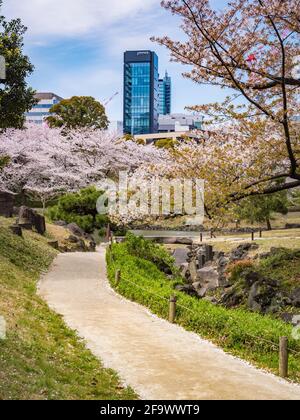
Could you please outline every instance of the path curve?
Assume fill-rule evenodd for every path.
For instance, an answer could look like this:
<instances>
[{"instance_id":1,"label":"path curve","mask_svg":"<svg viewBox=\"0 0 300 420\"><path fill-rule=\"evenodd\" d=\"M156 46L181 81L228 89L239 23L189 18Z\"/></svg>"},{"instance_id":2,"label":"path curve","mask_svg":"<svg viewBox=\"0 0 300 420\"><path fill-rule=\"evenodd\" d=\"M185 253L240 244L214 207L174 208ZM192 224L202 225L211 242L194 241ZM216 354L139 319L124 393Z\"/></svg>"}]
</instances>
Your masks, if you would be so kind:
<instances>
[{"instance_id":1,"label":"path curve","mask_svg":"<svg viewBox=\"0 0 300 420\"><path fill-rule=\"evenodd\" d=\"M238 359L226 354L215 346L178 326L169 323L150 314L146 309L119 296L111 289L107 281L105 263L105 248L100 248L98 253L82 253L60 254L55 261L50 271L40 282L39 293L48 303L50 307L63 316L68 326L78 331L79 336L85 339L88 348L103 361L104 365L117 371L124 382L132 387L144 400L183 399L202 400L206 399L215 400L232 399L236 400L273 399L300 399L300 387L258 370Z\"/></svg>"}]
</instances>

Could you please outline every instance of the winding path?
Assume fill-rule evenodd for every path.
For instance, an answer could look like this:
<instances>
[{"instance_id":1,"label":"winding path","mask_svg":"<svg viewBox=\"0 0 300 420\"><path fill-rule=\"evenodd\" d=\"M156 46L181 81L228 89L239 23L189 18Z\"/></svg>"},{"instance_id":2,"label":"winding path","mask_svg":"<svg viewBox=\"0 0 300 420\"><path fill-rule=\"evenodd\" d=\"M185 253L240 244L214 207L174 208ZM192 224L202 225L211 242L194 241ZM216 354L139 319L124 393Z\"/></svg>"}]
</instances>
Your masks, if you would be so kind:
<instances>
[{"instance_id":1,"label":"winding path","mask_svg":"<svg viewBox=\"0 0 300 420\"><path fill-rule=\"evenodd\" d=\"M117 371L124 382L132 387L145 400L156 399L161 400L180 399L205 400L203 399L217 400L232 399L236 400L273 399L300 399L300 387L281 380L274 376L260 371L235 358L229 356L209 342L203 340L197 336L150 314L146 309L119 296L110 288L106 277L105 260L105 248L100 248L98 253L82 253L60 254L55 261L51 270L40 282L39 293L48 303L50 307L63 316L69 327L78 331L79 335L84 338L89 349L103 361L104 365Z\"/></svg>"}]
</instances>

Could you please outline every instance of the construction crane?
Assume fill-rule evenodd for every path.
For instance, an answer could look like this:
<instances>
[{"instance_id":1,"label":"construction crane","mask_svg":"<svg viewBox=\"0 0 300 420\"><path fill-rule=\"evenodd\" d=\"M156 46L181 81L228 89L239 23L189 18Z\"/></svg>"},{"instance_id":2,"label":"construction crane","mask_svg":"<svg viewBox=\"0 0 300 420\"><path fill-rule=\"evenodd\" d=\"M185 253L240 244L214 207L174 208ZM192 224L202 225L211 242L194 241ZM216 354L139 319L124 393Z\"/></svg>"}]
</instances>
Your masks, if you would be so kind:
<instances>
[{"instance_id":1,"label":"construction crane","mask_svg":"<svg viewBox=\"0 0 300 420\"><path fill-rule=\"evenodd\" d=\"M119 95L119 92L116 92L113 96L108 99L104 101L103 105L106 106L117 96Z\"/></svg>"}]
</instances>

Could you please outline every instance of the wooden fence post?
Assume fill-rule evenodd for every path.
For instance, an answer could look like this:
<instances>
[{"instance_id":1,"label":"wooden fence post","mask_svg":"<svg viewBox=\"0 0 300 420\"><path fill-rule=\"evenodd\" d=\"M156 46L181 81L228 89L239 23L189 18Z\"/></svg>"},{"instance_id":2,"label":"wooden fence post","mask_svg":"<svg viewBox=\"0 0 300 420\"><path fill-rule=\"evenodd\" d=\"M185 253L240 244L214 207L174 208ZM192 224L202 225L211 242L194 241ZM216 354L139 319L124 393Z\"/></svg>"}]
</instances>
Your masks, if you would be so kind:
<instances>
[{"instance_id":1,"label":"wooden fence post","mask_svg":"<svg viewBox=\"0 0 300 420\"><path fill-rule=\"evenodd\" d=\"M121 270L119 269L117 271L116 269L115 277L115 281L117 287L120 283L121 279Z\"/></svg>"},{"instance_id":2,"label":"wooden fence post","mask_svg":"<svg viewBox=\"0 0 300 420\"><path fill-rule=\"evenodd\" d=\"M255 234L253 230L251 233L251 240L254 241L255 239L255 235L254 237Z\"/></svg>"},{"instance_id":3,"label":"wooden fence post","mask_svg":"<svg viewBox=\"0 0 300 420\"><path fill-rule=\"evenodd\" d=\"M287 378L288 376L288 338L286 337L280 337L279 354L279 373L282 378Z\"/></svg>"},{"instance_id":4,"label":"wooden fence post","mask_svg":"<svg viewBox=\"0 0 300 420\"><path fill-rule=\"evenodd\" d=\"M200 241L202 244L203 240L203 233L200 233Z\"/></svg>"},{"instance_id":5,"label":"wooden fence post","mask_svg":"<svg viewBox=\"0 0 300 420\"><path fill-rule=\"evenodd\" d=\"M176 306L177 298L175 296L171 296L170 298L169 313L169 322L173 324L175 323L176 311Z\"/></svg>"},{"instance_id":6,"label":"wooden fence post","mask_svg":"<svg viewBox=\"0 0 300 420\"><path fill-rule=\"evenodd\" d=\"M259 233L259 237L262 238L262 230L260 229Z\"/></svg>"}]
</instances>

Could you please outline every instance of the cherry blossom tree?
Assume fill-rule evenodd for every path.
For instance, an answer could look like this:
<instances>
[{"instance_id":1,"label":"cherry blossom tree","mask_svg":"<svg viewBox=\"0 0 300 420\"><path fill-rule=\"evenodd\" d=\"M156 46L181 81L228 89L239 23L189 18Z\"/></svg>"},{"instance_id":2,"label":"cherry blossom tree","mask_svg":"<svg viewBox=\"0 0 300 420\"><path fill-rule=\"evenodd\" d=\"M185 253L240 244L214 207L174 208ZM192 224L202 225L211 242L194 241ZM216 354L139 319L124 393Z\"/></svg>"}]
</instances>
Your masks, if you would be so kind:
<instances>
[{"instance_id":1,"label":"cherry blossom tree","mask_svg":"<svg viewBox=\"0 0 300 420\"><path fill-rule=\"evenodd\" d=\"M197 83L218 86L227 90L229 95L223 103L213 103L202 106L189 106L190 110L205 113L211 126L200 144L186 145L178 148L175 157L177 170L185 176L202 176L206 181L206 200L208 212L219 210L229 203L250 195L265 194L288 189L300 186L300 173L299 162L300 156L299 137L300 127L296 117L300 115L299 97L300 79L299 63L300 59L300 0L232 0L225 9L220 11L213 10L208 0L167 0L162 2L163 7L182 18L182 28L186 37L186 42L177 42L165 37L155 40L170 49L173 60L189 66L189 71L183 73L185 77Z\"/></svg>"},{"instance_id":2,"label":"cherry blossom tree","mask_svg":"<svg viewBox=\"0 0 300 420\"><path fill-rule=\"evenodd\" d=\"M0 155L9 156L9 162L0 174L0 189L22 195L27 194L42 201L44 208L48 201L65 192L71 192L96 183L105 177L117 177L120 170L132 170L136 168L142 163L158 162L162 157L163 153L153 146L142 146L132 142L126 142L108 131L94 130L69 131L67 136L59 129L51 129L46 126L30 126L25 130L8 130L0 135Z\"/></svg>"}]
</instances>

